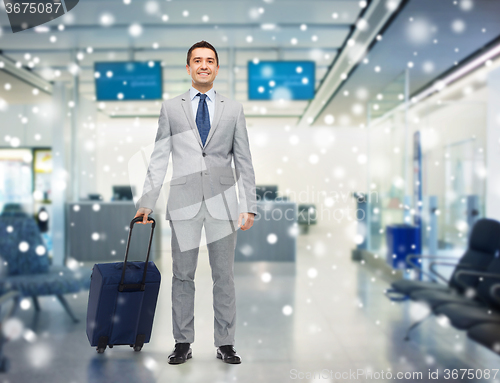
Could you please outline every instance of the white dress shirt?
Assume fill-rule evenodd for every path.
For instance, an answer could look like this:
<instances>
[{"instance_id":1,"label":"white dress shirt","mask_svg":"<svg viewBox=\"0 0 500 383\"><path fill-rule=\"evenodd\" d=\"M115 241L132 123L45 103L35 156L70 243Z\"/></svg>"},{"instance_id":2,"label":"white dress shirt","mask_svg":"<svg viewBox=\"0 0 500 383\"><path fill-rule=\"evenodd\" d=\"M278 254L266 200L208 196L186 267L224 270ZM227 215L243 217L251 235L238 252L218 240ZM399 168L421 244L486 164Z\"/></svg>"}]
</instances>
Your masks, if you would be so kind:
<instances>
[{"instance_id":1,"label":"white dress shirt","mask_svg":"<svg viewBox=\"0 0 500 383\"><path fill-rule=\"evenodd\" d=\"M210 127L212 126L213 116L214 116L215 100L215 91L213 87L205 93L207 95L206 102L208 107L210 123ZM193 114L196 123L196 116L200 99L200 97L196 95L203 92L198 91L198 90L191 86L190 91L190 97L192 106Z\"/></svg>"}]
</instances>

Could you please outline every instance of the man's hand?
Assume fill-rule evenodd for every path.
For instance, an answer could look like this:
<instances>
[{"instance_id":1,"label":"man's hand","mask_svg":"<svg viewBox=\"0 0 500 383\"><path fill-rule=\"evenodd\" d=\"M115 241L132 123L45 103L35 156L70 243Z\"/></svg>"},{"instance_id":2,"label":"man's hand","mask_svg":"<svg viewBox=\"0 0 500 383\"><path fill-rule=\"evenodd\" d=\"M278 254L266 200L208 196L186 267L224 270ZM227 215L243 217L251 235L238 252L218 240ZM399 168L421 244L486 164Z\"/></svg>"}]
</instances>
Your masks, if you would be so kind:
<instances>
[{"instance_id":1,"label":"man's hand","mask_svg":"<svg viewBox=\"0 0 500 383\"><path fill-rule=\"evenodd\" d=\"M242 231L250 229L253 225L255 214L253 213L240 213L238 221L238 228L241 228ZM241 224L244 219L244 224L242 227Z\"/></svg>"},{"instance_id":2,"label":"man's hand","mask_svg":"<svg viewBox=\"0 0 500 383\"><path fill-rule=\"evenodd\" d=\"M152 222L154 221L147 220L149 213L153 212L152 211L151 209L142 207L140 208L139 208L134 218L139 217L143 217L143 221L142 222L138 222L136 223L143 224L147 224L148 222Z\"/></svg>"}]
</instances>

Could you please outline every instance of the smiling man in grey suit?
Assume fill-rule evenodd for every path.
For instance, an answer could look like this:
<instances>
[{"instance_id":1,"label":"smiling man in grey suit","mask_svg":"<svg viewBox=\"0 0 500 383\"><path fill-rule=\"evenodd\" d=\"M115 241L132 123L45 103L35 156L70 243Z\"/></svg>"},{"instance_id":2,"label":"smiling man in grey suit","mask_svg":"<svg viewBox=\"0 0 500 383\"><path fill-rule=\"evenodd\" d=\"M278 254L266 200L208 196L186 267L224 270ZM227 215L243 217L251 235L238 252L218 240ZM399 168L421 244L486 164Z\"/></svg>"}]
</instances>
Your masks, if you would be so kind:
<instances>
[{"instance_id":1,"label":"smiling man in grey suit","mask_svg":"<svg viewBox=\"0 0 500 383\"><path fill-rule=\"evenodd\" d=\"M142 196L137 203L138 210L135 217L143 217L142 224L147 224L147 218L152 212L158 198L167 170L170 154L172 154L173 171L166 215L172 229L172 255L173 261L172 306L173 333L176 344L173 352L169 357L169 364L182 364L193 355L189 344L194 343L194 300L195 288L194 279L201 237L201 230L204 225L213 282L214 334L217 357L227 363L241 363L241 359L234 348L236 310L233 270L237 229L246 230L252 226L256 212L255 179L242 103L228 99L212 88L219 69L218 55L214 47L204 40L193 45L188 51L186 69L192 80L192 87L184 94L163 102L160 114L154 148L148 168ZM239 203L236 195L236 184L238 185ZM234 169L230 166L234 160Z\"/></svg>"}]
</instances>

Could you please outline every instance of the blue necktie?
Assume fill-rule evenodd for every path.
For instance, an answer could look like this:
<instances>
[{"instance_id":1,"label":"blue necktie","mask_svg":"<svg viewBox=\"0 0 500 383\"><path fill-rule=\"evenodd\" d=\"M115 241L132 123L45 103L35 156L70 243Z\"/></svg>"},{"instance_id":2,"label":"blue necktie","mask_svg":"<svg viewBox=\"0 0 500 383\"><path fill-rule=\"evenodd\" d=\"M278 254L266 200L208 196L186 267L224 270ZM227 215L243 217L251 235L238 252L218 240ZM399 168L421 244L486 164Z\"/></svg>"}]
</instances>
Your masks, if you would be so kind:
<instances>
[{"instance_id":1,"label":"blue necktie","mask_svg":"<svg viewBox=\"0 0 500 383\"><path fill-rule=\"evenodd\" d=\"M197 126L202 142L203 146L204 146L208 136L210 129L210 122L208 106L206 100L207 95L205 94L198 93L197 96L200 96L200 100L198 106L196 117L196 122Z\"/></svg>"}]
</instances>

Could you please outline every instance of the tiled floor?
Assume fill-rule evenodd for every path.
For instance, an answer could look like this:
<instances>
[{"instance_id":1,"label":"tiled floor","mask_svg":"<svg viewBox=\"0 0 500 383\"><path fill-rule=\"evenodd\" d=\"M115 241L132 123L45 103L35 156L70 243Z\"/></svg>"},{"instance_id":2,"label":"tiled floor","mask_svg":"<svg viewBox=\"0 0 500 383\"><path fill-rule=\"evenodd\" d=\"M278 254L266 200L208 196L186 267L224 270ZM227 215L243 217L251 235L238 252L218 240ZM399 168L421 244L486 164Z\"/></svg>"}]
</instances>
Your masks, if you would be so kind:
<instances>
[{"instance_id":1,"label":"tiled floor","mask_svg":"<svg viewBox=\"0 0 500 383\"><path fill-rule=\"evenodd\" d=\"M382 295L387 284L364 266L350 260L350 244L341 230L332 230L330 237L327 230L316 226L308 235L298 237L298 252L295 273L291 273L285 266L274 265L270 282L263 282L259 274L244 271L237 265L236 285L237 293L237 326L235 347L243 360L242 365L227 365L216 359L213 341L213 317L210 270L206 251L201 252L196 276L195 341L193 345L193 358L183 365L171 366L165 362L174 345L171 328L170 285L171 267L168 249L163 251L157 262L163 277L151 342L138 353L125 346L118 346L100 355L89 345L85 332L85 320L88 291L78 294L70 301L81 322L73 325L58 303L50 298L41 299L42 308L36 329L36 339L29 341L22 337L6 345L5 352L11 362L10 372L0 375L0 383L49 383L118 382L122 383L177 382L209 383L236 382L279 382L298 381L311 382L390 381L385 378L371 379L350 374L359 370L377 372L423 372L423 379L402 379L398 381L444 381L443 368L499 368L500 357L467 339L465 333L441 326L432 317L415 331L410 342L402 341L405 330L419 310L408 303L392 304ZM18 313L26 328L32 328L33 308ZM427 379L428 371L440 368L440 380ZM290 316L282 313L285 306L293 308ZM164 231L164 243L168 243L168 232Z\"/></svg>"}]
</instances>

